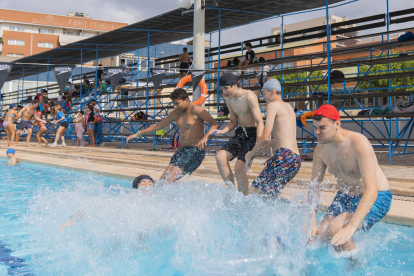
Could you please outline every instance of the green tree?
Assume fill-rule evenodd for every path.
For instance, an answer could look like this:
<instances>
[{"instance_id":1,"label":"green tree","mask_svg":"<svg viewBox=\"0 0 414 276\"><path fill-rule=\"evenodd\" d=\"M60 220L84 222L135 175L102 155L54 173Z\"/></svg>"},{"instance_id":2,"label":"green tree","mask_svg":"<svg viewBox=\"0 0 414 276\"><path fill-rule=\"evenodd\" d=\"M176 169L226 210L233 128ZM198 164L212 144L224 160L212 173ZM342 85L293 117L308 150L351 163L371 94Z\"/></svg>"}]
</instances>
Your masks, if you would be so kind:
<instances>
[{"instance_id":1,"label":"green tree","mask_svg":"<svg viewBox=\"0 0 414 276\"><path fill-rule=\"evenodd\" d=\"M413 87L401 88L393 88L393 91L408 91L413 89L414 85L414 61L407 61L403 62L399 62L390 64L391 73L406 72L413 72L413 77L409 77L391 78L391 87L410 86ZM369 72L367 76L377 75L381 75L388 74L388 63L386 64L378 64L373 66ZM371 80L372 88L387 88L389 85L389 79L379 79L377 80ZM368 81L364 81L359 84L359 89L370 89L371 87ZM359 76L363 76L368 70L371 66L361 66ZM385 92L385 90L375 90L375 92ZM403 71L400 69L409 69Z\"/></svg>"},{"instance_id":2,"label":"green tree","mask_svg":"<svg viewBox=\"0 0 414 276\"><path fill-rule=\"evenodd\" d=\"M298 72L300 73L287 74L283 75L283 81L284 83L301 82L306 81L306 79L309 75L311 73L307 72ZM307 93L308 91L306 86L301 86L296 90L297 87L285 87L284 89L284 93L286 94L290 94L294 93L301 94ZM315 72L311 74L308 80L309 81L313 81L322 80L324 77L324 73L321 71L315 71ZM319 92L323 91L327 91L327 85L320 85L318 91ZM315 91L318 86L319 85L311 85L310 88L309 92L311 93ZM277 76L272 77L278 79L281 83L282 79L282 76L277 75L279 76Z\"/></svg>"}]
</instances>

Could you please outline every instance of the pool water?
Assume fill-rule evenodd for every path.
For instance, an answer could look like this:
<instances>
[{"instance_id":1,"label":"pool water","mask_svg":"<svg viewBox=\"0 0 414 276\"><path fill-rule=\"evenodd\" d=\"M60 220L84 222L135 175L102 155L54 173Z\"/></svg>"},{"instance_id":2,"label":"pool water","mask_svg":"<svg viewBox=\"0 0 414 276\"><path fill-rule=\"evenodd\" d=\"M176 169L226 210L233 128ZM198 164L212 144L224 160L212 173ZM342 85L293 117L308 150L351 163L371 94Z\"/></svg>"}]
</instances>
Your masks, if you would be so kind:
<instances>
[{"instance_id":1,"label":"pool water","mask_svg":"<svg viewBox=\"0 0 414 276\"><path fill-rule=\"evenodd\" d=\"M232 188L196 181L164 186L160 185L153 189L131 190L131 180L27 163L12 167L5 166L6 159L0 158L3 174L0 180L0 275L322 275L414 275L414 229L396 224L377 223L367 235L359 231L355 236L357 251L353 253L352 259L335 252L331 246L318 244L306 245L309 228L309 207L299 203L304 198L297 198L291 203L251 195L245 197ZM58 234L59 226L80 210L85 214L73 227L66 227ZM62 162L72 162L62 158Z\"/></svg>"}]
</instances>

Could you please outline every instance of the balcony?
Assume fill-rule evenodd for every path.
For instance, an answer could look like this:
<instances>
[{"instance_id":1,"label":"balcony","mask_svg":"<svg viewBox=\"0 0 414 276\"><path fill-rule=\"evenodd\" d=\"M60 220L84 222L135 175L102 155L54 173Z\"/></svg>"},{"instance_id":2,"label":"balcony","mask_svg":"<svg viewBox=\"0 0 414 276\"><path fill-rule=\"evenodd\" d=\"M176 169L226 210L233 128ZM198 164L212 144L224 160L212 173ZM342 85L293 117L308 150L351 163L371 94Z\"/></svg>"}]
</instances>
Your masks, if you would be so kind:
<instances>
[{"instance_id":1,"label":"balcony","mask_svg":"<svg viewBox=\"0 0 414 276\"><path fill-rule=\"evenodd\" d=\"M77 42L86 38L88 38L83 36L67 35L59 35L59 45L62 46L72 43Z\"/></svg>"}]
</instances>

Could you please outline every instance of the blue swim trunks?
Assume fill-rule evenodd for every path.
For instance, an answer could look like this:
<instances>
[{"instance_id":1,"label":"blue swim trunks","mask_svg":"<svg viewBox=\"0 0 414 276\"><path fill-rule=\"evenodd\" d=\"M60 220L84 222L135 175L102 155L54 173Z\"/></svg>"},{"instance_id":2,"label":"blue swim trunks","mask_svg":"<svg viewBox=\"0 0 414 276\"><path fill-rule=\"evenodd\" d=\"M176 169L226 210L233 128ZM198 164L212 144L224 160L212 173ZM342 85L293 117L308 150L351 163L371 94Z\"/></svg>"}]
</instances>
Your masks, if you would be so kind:
<instances>
[{"instance_id":1,"label":"blue swim trunks","mask_svg":"<svg viewBox=\"0 0 414 276\"><path fill-rule=\"evenodd\" d=\"M179 168L186 174L190 174L198 168L201 164L205 157L205 151L201 150L196 147L183 147L176 151L176 152L172 157L170 163Z\"/></svg>"},{"instance_id":2,"label":"blue swim trunks","mask_svg":"<svg viewBox=\"0 0 414 276\"><path fill-rule=\"evenodd\" d=\"M379 191L377 198L370 211L365 218L362 223L362 228L367 232L374 224L378 222L387 214L391 207L392 195L390 191ZM336 217L342 213L347 212L354 214L357 207L362 197L363 196L351 196L343 194L339 191L335 197L326 214Z\"/></svg>"},{"instance_id":3,"label":"blue swim trunks","mask_svg":"<svg viewBox=\"0 0 414 276\"><path fill-rule=\"evenodd\" d=\"M42 104L43 103L39 103L39 108L41 112L45 110Z\"/></svg>"}]
</instances>

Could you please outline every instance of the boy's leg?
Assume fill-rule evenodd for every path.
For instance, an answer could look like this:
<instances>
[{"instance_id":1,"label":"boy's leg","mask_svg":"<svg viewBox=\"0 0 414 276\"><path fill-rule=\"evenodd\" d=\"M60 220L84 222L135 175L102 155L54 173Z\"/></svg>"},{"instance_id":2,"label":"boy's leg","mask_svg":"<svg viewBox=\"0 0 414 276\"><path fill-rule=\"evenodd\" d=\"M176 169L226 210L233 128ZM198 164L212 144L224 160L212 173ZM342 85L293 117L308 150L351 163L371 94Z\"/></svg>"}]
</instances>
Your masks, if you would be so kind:
<instances>
[{"instance_id":1,"label":"boy's leg","mask_svg":"<svg viewBox=\"0 0 414 276\"><path fill-rule=\"evenodd\" d=\"M249 183L247 174L246 170L246 166L245 162L241 161L242 160L237 160L235 167L235 173L237 181L238 191L244 193L242 194L247 195L248 193L249 187Z\"/></svg>"},{"instance_id":2,"label":"boy's leg","mask_svg":"<svg viewBox=\"0 0 414 276\"><path fill-rule=\"evenodd\" d=\"M168 182L169 184L173 183L183 177L185 174L182 169L179 168L179 167L172 165L174 164L169 164L169 165L164 172L160 179L160 180L164 180Z\"/></svg>"},{"instance_id":3,"label":"boy's leg","mask_svg":"<svg viewBox=\"0 0 414 276\"><path fill-rule=\"evenodd\" d=\"M28 128L30 129L27 129L27 133L26 144L27 147L30 147L30 145L29 145L32 134L32 129Z\"/></svg>"},{"instance_id":4,"label":"boy's leg","mask_svg":"<svg viewBox=\"0 0 414 276\"><path fill-rule=\"evenodd\" d=\"M216 155L216 161L220 175L225 183L228 182L235 184L234 180L234 176L232 171L230 165L229 161L233 158L233 155L229 152L225 150L220 150Z\"/></svg>"}]
</instances>

